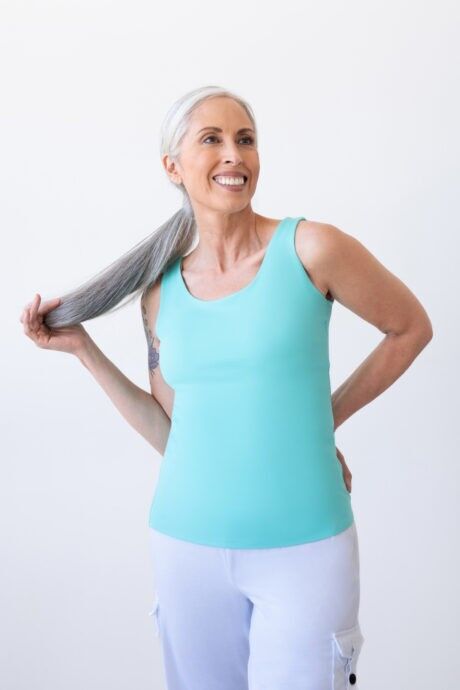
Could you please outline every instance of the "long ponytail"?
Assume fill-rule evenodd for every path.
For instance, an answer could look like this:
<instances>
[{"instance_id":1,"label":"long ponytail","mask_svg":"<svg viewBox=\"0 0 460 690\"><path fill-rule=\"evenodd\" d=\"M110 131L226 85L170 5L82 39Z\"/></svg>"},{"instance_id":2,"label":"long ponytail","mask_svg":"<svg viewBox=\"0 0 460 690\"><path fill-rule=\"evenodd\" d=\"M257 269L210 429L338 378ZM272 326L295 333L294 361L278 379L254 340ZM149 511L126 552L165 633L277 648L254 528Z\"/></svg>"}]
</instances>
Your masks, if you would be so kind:
<instances>
[{"instance_id":1,"label":"long ponytail","mask_svg":"<svg viewBox=\"0 0 460 690\"><path fill-rule=\"evenodd\" d=\"M183 256L191 247L196 237L196 223L189 197L183 184L177 185L183 194L183 206L153 232L121 257L85 283L61 297L61 304L45 316L44 321L49 328L56 328L77 324L117 310L141 296L179 256ZM194 90L186 94L173 104L166 116L161 129L160 144L160 155L168 154L172 159L177 159L183 137L187 131L191 113L203 101L210 98L221 96L231 97L244 107L256 131L255 117L248 103L234 93L217 86L206 86Z\"/></svg>"}]
</instances>

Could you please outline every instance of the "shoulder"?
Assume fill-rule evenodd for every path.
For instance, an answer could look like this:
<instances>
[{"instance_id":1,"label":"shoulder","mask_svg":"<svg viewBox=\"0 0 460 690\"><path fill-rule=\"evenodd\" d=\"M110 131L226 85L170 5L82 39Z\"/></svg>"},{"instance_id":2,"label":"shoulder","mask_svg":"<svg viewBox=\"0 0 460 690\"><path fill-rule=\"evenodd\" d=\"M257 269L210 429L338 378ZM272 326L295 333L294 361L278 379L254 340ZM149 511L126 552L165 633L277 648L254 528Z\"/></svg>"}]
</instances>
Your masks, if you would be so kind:
<instances>
[{"instance_id":1,"label":"shoulder","mask_svg":"<svg viewBox=\"0 0 460 690\"><path fill-rule=\"evenodd\" d=\"M302 254L309 256L323 256L339 252L356 241L353 237L336 226L328 223L310 220L301 220L298 225L298 229L296 233L296 245Z\"/></svg>"},{"instance_id":2,"label":"shoulder","mask_svg":"<svg viewBox=\"0 0 460 690\"><path fill-rule=\"evenodd\" d=\"M421 321L426 322L422 307L414 295L403 282L381 263L373 253L358 239L333 225L332 224L310 223L304 224L299 234L299 255L314 274L318 282L322 283L336 300L384 333L401 333L408 328L419 312Z\"/></svg>"},{"instance_id":3,"label":"shoulder","mask_svg":"<svg viewBox=\"0 0 460 690\"><path fill-rule=\"evenodd\" d=\"M346 259L361 258L365 248L359 240L336 226L328 223L309 220L307 221L300 221L295 240L296 248L300 258L307 268L322 267L329 269L340 259Z\"/></svg>"},{"instance_id":4,"label":"shoulder","mask_svg":"<svg viewBox=\"0 0 460 690\"><path fill-rule=\"evenodd\" d=\"M348 266L356 266L356 263L363 260L364 247L356 238L331 223L327 223L311 220L304 220L299 222L295 238L295 249L301 262L315 284L324 295L328 293L333 297L337 275Z\"/></svg>"}]
</instances>

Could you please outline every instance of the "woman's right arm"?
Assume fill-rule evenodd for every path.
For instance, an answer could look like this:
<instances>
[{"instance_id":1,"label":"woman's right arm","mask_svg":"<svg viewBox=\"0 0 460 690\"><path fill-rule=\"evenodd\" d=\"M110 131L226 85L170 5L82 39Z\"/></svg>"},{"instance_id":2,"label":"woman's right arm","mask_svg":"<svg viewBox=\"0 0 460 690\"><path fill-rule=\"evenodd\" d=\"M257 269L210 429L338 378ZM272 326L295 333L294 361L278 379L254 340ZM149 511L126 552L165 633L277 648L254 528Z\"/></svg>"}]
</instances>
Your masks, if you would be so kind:
<instances>
[{"instance_id":1,"label":"woman's right arm","mask_svg":"<svg viewBox=\"0 0 460 690\"><path fill-rule=\"evenodd\" d=\"M115 406L130 425L144 437L159 453L163 456L169 434L171 423L170 419L162 407L152 394L139 387L126 377L100 349L90 337L83 349L76 353L83 365L88 369L95 379L110 398Z\"/></svg>"},{"instance_id":2,"label":"woman's right arm","mask_svg":"<svg viewBox=\"0 0 460 690\"><path fill-rule=\"evenodd\" d=\"M59 305L61 298L55 298L41 304L40 295L36 294L33 301L25 307L20 318L25 334L40 348L60 351L75 355L90 372L110 398L115 406L130 425L137 431L163 456L169 434L171 423L170 418L151 392L147 392L136 385L123 374L104 354L92 339L81 324L53 329L48 328L44 322L47 313Z\"/></svg>"}]
</instances>

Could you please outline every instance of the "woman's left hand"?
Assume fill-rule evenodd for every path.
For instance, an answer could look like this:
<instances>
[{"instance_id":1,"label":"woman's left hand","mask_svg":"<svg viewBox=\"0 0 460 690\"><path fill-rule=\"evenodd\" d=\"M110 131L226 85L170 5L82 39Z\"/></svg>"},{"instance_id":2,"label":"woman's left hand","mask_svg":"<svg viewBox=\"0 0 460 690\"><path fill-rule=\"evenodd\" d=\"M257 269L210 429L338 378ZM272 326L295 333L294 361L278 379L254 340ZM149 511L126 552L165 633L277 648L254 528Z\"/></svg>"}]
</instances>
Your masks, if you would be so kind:
<instances>
[{"instance_id":1,"label":"woman's left hand","mask_svg":"<svg viewBox=\"0 0 460 690\"><path fill-rule=\"evenodd\" d=\"M345 484L347 489L349 493L351 493L352 487L352 474L347 465L344 457L341 451L336 447L336 455L342 466L342 471Z\"/></svg>"}]
</instances>

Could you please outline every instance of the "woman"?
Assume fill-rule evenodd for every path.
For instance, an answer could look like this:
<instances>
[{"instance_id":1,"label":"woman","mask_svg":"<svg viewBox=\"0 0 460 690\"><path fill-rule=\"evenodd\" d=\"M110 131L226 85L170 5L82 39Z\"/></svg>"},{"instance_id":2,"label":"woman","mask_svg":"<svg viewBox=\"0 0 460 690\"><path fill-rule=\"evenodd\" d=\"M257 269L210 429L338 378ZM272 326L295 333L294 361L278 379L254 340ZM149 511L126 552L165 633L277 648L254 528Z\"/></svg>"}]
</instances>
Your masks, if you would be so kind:
<instances>
[{"instance_id":1,"label":"woman","mask_svg":"<svg viewBox=\"0 0 460 690\"><path fill-rule=\"evenodd\" d=\"M128 422L164 457L149 518L156 568L154 618L160 637L168 690L336 690L357 685L357 661L364 640L359 623L359 557L357 533L351 506L351 473L333 438L337 427L395 382L432 338L431 322L419 300L356 239L334 226L299 217L269 218L254 212L251 205L260 170L255 119L249 105L235 94L211 85L186 94L168 111L162 130L161 159L167 175L183 194L184 206L147 239L91 281L68 295L41 304L38 293L21 315L24 331L39 347L73 353L87 367ZM114 308L128 295L139 296L148 347L150 392L144 391L124 376L96 345L81 324ZM333 301L338 301L386 334L381 343L331 396L329 376L328 329Z\"/></svg>"}]
</instances>

